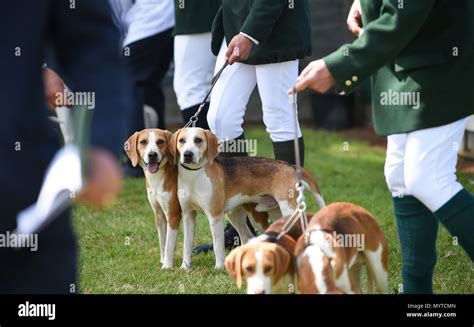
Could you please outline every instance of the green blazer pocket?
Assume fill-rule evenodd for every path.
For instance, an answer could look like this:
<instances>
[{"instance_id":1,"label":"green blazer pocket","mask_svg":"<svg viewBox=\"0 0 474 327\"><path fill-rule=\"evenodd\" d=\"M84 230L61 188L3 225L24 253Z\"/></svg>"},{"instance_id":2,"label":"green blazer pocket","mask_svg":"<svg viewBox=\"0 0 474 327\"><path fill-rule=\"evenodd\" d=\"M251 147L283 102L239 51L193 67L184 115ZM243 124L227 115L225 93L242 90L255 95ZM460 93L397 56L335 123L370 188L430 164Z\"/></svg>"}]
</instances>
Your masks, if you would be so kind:
<instances>
[{"instance_id":1,"label":"green blazer pocket","mask_svg":"<svg viewBox=\"0 0 474 327\"><path fill-rule=\"evenodd\" d=\"M431 67L442 65L446 62L446 58L443 52L428 52L423 54L403 55L394 59L394 68L395 72L402 72L414 70Z\"/></svg>"}]
</instances>

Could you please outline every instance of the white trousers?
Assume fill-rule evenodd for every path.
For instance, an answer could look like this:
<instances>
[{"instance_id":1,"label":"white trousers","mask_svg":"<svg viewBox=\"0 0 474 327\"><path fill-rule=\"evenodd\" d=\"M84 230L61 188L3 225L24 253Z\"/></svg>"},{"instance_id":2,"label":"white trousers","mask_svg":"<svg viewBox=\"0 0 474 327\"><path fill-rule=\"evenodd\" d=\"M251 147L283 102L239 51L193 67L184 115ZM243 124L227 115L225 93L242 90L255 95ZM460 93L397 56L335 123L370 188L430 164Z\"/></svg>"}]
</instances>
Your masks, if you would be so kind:
<instances>
[{"instance_id":1,"label":"white trousers","mask_svg":"<svg viewBox=\"0 0 474 327\"><path fill-rule=\"evenodd\" d=\"M183 110L201 103L210 89L216 62L216 57L212 54L211 47L211 42L212 38L211 33L201 33L203 34L181 35L174 36L174 62L175 66L174 79L174 90L176 94L179 107Z\"/></svg>"},{"instance_id":2,"label":"white trousers","mask_svg":"<svg viewBox=\"0 0 474 327\"><path fill-rule=\"evenodd\" d=\"M464 187L457 181L456 172L456 165L467 119L465 118L450 124L434 128L426 129L404 134L397 134L388 136L387 156L385 166L385 175L388 186L394 197L399 197L405 195L412 195L420 201L433 212L438 210Z\"/></svg>"},{"instance_id":3,"label":"white trousers","mask_svg":"<svg viewBox=\"0 0 474 327\"><path fill-rule=\"evenodd\" d=\"M274 142L280 142L294 139L293 122L293 113L287 92L295 83L298 76L298 60L287 62L263 65L248 65L240 63L235 63L224 70L213 90L208 116L208 121L211 131L221 139L233 139L243 134L243 126L244 116L249 99L256 85L262 101L263 119L267 131ZM215 73L223 66L225 54L227 47L224 42L217 59ZM301 137L301 132L298 124L298 137Z\"/></svg>"}]
</instances>

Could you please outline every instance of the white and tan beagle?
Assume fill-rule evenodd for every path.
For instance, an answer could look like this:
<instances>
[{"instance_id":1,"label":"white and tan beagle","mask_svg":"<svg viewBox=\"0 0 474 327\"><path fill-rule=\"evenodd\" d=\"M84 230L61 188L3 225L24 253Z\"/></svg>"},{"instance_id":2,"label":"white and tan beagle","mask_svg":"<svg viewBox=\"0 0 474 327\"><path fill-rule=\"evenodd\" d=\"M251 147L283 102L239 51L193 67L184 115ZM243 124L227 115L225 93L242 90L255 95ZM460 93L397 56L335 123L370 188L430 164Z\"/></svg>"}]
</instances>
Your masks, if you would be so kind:
<instances>
[{"instance_id":1,"label":"white and tan beagle","mask_svg":"<svg viewBox=\"0 0 474 327\"><path fill-rule=\"evenodd\" d=\"M185 128L174 133L171 142L171 151L178 165L178 191L180 204L183 212L184 230L184 248L182 268L189 268L191 264L191 253L194 236L196 212L202 212L207 216L210 224L213 240L213 245L216 261L215 267L219 269L224 267L225 252L224 241L224 214L227 213L229 220L239 233L243 245L253 236L246 223L245 212L243 205L250 203L257 203L264 202L270 197L278 204L279 208L284 215L291 214L296 207L296 196L290 196L297 194L295 187L297 181L294 166L282 161L255 157L238 157L226 158L218 157L219 151L219 142L217 137L209 131L198 128ZM312 192L321 208L325 206L314 178L304 169L303 174L306 185Z\"/></svg>"},{"instance_id":2,"label":"white and tan beagle","mask_svg":"<svg viewBox=\"0 0 474 327\"><path fill-rule=\"evenodd\" d=\"M297 285L297 273L296 260L294 253L296 242L302 234L301 224L297 223L285 234L278 238L282 230L283 226L291 216L285 216L274 223L261 235L252 239L246 244L236 248L226 257L225 266L227 270L236 283L239 290L242 286L242 275L246 280L247 294L289 294L298 292ZM308 220L312 219L312 214L308 214Z\"/></svg>"},{"instance_id":3,"label":"white and tan beagle","mask_svg":"<svg viewBox=\"0 0 474 327\"><path fill-rule=\"evenodd\" d=\"M388 246L384 235L373 216L366 210L356 205L348 203L334 203L316 213L309 225L306 233L298 239L295 249L295 254L298 263L299 285L300 292L304 294L343 294L362 293L361 284L361 270L363 265L367 265L367 283L368 293L373 293L373 282L381 293L387 293L387 280Z\"/></svg>"},{"instance_id":4,"label":"white and tan beagle","mask_svg":"<svg viewBox=\"0 0 474 327\"><path fill-rule=\"evenodd\" d=\"M247 294L290 294L295 287L294 280L295 267L293 258L293 254L284 247L276 243L268 242L262 242L252 243L250 242L246 244L238 247L231 252L225 261L226 268L235 281L238 288L242 288L242 274L246 281L247 288L246 290Z\"/></svg>"},{"instance_id":5,"label":"white and tan beagle","mask_svg":"<svg viewBox=\"0 0 474 327\"><path fill-rule=\"evenodd\" d=\"M134 133L125 143L124 148L134 167L140 165L143 169L145 175L148 200L153 210L160 244L161 261L163 268L172 268L173 266L175 248L181 215L181 211L177 195L177 177L178 171L170 152L170 141L172 137L172 132L157 129L148 129Z\"/></svg>"}]
</instances>

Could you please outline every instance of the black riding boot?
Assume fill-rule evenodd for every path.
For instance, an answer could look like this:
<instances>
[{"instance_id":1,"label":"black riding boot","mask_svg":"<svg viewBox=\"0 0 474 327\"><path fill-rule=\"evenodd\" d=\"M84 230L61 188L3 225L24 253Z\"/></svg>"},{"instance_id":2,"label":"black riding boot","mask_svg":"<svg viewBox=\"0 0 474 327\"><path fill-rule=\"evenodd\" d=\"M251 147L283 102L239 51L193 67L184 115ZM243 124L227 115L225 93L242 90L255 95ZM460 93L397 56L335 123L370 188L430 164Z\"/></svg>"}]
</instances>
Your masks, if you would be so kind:
<instances>
[{"instance_id":1,"label":"black riding boot","mask_svg":"<svg viewBox=\"0 0 474 327\"><path fill-rule=\"evenodd\" d=\"M294 141L290 140L291 141L277 142L273 142L273 144L275 159L285 161L291 164L296 164L295 154ZM303 137L298 139L300 156L301 161L301 165L304 166L304 141Z\"/></svg>"},{"instance_id":2,"label":"black riding boot","mask_svg":"<svg viewBox=\"0 0 474 327\"><path fill-rule=\"evenodd\" d=\"M222 157L247 157L248 153L246 147L243 149L239 149L231 152L227 152L223 151L218 154ZM222 148L223 150L227 149L236 148L229 145L233 143L233 142L237 142L241 140L245 140L245 138L244 134L243 134L238 137L232 140L227 141L223 143Z\"/></svg>"}]
</instances>

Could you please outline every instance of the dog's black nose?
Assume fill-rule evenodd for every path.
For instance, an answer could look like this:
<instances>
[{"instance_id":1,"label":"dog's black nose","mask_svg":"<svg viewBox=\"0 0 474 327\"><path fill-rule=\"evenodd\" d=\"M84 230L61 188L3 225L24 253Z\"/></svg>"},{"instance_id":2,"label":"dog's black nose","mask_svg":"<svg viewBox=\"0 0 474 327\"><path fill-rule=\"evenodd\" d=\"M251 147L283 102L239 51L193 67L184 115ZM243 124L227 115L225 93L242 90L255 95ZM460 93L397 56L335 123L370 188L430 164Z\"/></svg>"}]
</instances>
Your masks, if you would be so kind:
<instances>
[{"instance_id":1,"label":"dog's black nose","mask_svg":"<svg viewBox=\"0 0 474 327\"><path fill-rule=\"evenodd\" d=\"M185 151L183 155L185 159L192 159L193 155L194 154L190 151Z\"/></svg>"},{"instance_id":2,"label":"dog's black nose","mask_svg":"<svg viewBox=\"0 0 474 327\"><path fill-rule=\"evenodd\" d=\"M148 154L148 158L151 160L157 160L158 158L158 153L156 152L151 152Z\"/></svg>"}]
</instances>

